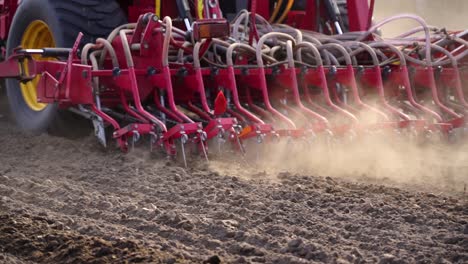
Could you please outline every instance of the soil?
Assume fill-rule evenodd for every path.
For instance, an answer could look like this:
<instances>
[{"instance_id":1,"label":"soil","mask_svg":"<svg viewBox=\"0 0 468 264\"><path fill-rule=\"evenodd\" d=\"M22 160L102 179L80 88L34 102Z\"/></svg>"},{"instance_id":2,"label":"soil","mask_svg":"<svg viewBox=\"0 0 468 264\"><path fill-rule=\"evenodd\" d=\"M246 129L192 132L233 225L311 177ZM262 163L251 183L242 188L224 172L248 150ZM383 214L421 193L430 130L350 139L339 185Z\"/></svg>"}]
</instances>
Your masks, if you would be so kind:
<instances>
[{"instance_id":1,"label":"soil","mask_svg":"<svg viewBox=\"0 0 468 264\"><path fill-rule=\"evenodd\" d=\"M439 192L435 194L407 184L402 185L373 182L361 179L344 179L292 172L264 172L260 169L243 167L241 163L228 165L223 160L208 164L202 160L191 161L189 170L179 164L149 153L147 149L138 149L127 155L114 149L102 150L92 136L79 140L71 140L44 135L34 136L21 134L3 115L0 119L0 263L285 263L468 263L468 200L463 193Z\"/></svg>"}]
</instances>

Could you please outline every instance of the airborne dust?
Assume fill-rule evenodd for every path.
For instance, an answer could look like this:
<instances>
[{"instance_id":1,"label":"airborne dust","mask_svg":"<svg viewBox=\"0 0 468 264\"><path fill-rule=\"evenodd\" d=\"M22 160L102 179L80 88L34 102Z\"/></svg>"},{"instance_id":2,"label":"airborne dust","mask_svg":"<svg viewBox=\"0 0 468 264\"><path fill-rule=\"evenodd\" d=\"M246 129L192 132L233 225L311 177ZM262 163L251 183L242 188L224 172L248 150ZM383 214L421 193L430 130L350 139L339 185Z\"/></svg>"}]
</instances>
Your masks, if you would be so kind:
<instances>
[{"instance_id":1,"label":"airborne dust","mask_svg":"<svg viewBox=\"0 0 468 264\"><path fill-rule=\"evenodd\" d=\"M261 151L256 150L257 146L251 146L251 152L246 159L250 162L235 165L215 162L211 167L226 173L234 173L248 178L266 175L275 178L279 172L297 173L303 175L329 176L352 180L356 180L378 184L387 184L410 188L422 191L467 195L465 190L468 183L468 148L466 135L463 139L463 132L460 128L455 134L455 140L448 144L440 141L436 135L414 139L406 132L398 133L391 131L366 133L358 138L339 140L330 144L327 139L319 137L310 142L281 143L269 148L263 147ZM462 0L441 1L437 0L394 0L391 5L386 1L376 1L374 21L379 21L387 17L401 13L414 13L424 18L428 24L449 29L463 29L468 28L468 21L466 17L468 10L468 1ZM419 25L409 20L404 20L391 23L382 28L383 36L388 37L395 36ZM365 113L364 119L371 123L376 120L376 116L370 113ZM237 171L233 167L238 166Z\"/></svg>"},{"instance_id":2,"label":"airborne dust","mask_svg":"<svg viewBox=\"0 0 468 264\"><path fill-rule=\"evenodd\" d=\"M379 131L369 131L358 133L351 131L344 136L336 137L329 137L326 133L320 134L313 138L290 140L284 139L277 143L259 144L255 141L247 144L247 151L246 158L240 162L225 162L225 160L212 162L210 167L224 174L228 173L247 178L275 178L282 172L287 172L292 174L336 177L355 181L404 187L429 192L442 192L448 194L463 194L465 186L468 182L468 153L462 129L456 132L454 142L447 142L437 133L426 135L414 135L414 132L387 129Z\"/></svg>"}]
</instances>

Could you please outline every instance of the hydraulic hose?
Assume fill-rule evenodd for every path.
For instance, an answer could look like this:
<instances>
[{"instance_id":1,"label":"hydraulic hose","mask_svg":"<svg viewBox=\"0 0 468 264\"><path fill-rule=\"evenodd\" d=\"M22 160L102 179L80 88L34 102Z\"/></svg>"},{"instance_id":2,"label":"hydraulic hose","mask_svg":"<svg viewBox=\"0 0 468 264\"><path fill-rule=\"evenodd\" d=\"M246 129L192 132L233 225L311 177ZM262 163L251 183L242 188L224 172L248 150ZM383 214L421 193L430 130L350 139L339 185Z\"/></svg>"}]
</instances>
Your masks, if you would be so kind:
<instances>
[{"instance_id":1,"label":"hydraulic hose","mask_svg":"<svg viewBox=\"0 0 468 264\"><path fill-rule=\"evenodd\" d=\"M393 21L403 19L411 19L417 21L422 27L425 33L425 43L428 48L431 44L431 38L429 28L425 20L418 16L410 14L400 14L402 15L393 16L383 20L370 28L368 31L364 32L362 36L357 39L357 41L362 41L368 37L368 36L374 32L380 27ZM426 53L426 58L425 58L427 66L432 66L431 55L431 50L427 48Z\"/></svg>"},{"instance_id":2,"label":"hydraulic hose","mask_svg":"<svg viewBox=\"0 0 468 264\"><path fill-rule=\"evenodd\" d=\"M232 27L233 28L232 32L232 36L236 41L240 41L239 34L239 33L242 22L245 22L246 24L244 27L244 32L246 31L247 25L249 21L250 16L250 12L242 12L244 13L240 14L236 20L234 20ZM258 24L257 19L261 26L262 25L263 25L267 28L269 32L273 31L273 29L269 22L264 18L258 14L256 14L256 19L252 22Z\"/></svg>"},{"instance_id":3,"label":"hydraulic hose","mask_svg":"<svg viewBox=\"0 0 468 264\"><path fill-rule=\"evenodd\" d=\"M287 34L276 32L272 32L262 36L259 40L256 49L256 55L257 63L259 67L264 67L264 64L262 58L262 47L266 40L270 38L282 38L287 40L291 40L294 44L296 43L295 39L291 36Z\"/></svg>"},{"instance_id":4,"label":"hydraulic hose","mask_svg":"<svg viewBox=\"0 0 468 264\"><path fill-rule=\"evenodd\" d=\"M116 28L111 32L107 38L108 43L112 43L114 39L118 36L120 31L123 29L133 29L136 27L136 23L128 23L130 24L125 24L120 26ZM106 47L104 47L103 51L100 57L99 63L99 67L103 67L101 66L103 65L108 51Z\"/></svg>"},{"instance_id":5,"label":"hydraulic hose","mask_svg":"<svg viewBox=\"0 0 468 264\"><path fill-rule=\"evenodd\" d=\"M172 20L169 16L165 16L167 17L164 17L163 22L165 24L166 30L164 38L163 46L163 50L162 55L163 55L162 62L162 66L164 67L169 65L168 54L169 56L169 50L172 33L173 26L172 25Z\"/></svg>"}]
</instances>

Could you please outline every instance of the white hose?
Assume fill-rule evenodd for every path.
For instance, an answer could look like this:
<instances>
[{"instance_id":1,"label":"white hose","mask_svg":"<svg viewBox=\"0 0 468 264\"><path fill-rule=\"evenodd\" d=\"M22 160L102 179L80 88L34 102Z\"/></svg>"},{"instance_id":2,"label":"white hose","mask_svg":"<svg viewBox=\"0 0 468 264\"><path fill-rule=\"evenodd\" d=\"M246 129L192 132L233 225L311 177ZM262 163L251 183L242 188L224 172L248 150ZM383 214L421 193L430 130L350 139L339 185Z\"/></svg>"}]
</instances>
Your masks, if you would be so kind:
<instances>
[{"instance_id":1,"label":"white hose","mask_svg":"<svg viewBox=\"0 0 468 264\"><path fill-rule=\"evenodd\" d=\"M365 40L368 36L377 30L384 25L396 20L405 19L411 19L417 21L422 27L425 34L425 42L427 47L430 47L431 43L431 38L429 28L427 24L424 19L418 16L411 14L402 14L394 16L384 19L383 21L379 22L373 26L366 32L360 37L356 41L361 41ZM432 66L431 51L432 50L428 49L426 51L426 58L425 58L427 67L428 66Z\"/></svg>"}]
</instances>

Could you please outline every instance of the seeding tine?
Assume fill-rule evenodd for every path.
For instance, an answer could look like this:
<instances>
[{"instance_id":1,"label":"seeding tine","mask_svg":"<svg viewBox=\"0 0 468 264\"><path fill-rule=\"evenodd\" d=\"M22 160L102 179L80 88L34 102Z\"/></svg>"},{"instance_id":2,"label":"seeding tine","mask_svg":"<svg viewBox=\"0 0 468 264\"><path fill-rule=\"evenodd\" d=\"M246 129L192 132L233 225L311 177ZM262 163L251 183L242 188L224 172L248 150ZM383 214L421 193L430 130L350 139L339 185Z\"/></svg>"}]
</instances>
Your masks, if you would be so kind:
<instances>
[{"instance_id":1,"label":"seeding tine","mask_svg":"<svg viewBox=\"0 0 468 264\"><path fill-rule=\"evenodd\" d=\"M241 153L244 158L246 154L246 152L245 147L243 145L237 133L234 134L236 135L234 135L238 146Z\"/></svg>"},{"instance_id":2,"label":"seeding tine","mask_svg":"<svg viewBox=\"0 0 468 264\"><path fill-rule=\"evenodd\" d=\"M188 167L187 162L186 156L185 145L188 141L188 137L185 133L181 136L180 140L181 144L181 149L184 165L186 169Z\"/></svg>"},{"instance_id":3,"label":"seeding tine","mask_svg":"<svg viewBox=\"0 0 468 264\"><path fill-rule=\"evenodd\" d=\"M336 144L334 143L336 143L336 139L331 131L327 131L326 136L326 145L327 149L331 150L335 148Z\"/></svg>"},{"instance_id":4,"label":"seeding tine","mask_svg":"<svg viewBox=\"0 0 468 264\"><path fill-rule=\"evenodd\" d=\"M205 41L203 42L197 42L194 47L193 55L194 65L195 74L194 83L197 84L197 91L199 92L200 96L200 100L202 108L205 112L209 113L212 111L211 110L208 104L207 99L205 88L203 84L203 78L201 70L200 59L200 51L202 43L205 43Z\"/></svg>"},{"instance_id":5,"label":"seeding tine","mask_svg":"<svg viewBox=\"0 0 468 264\"><path fill-rule=\"evenodd\" d=\"M97 114L97 115L110 124L114 129L114 131L118 131L120 128L120 126L117 121L99 109L98 110L97 106L94 104L91 105L91 110ZM117 138L117 142L121 150L125 152L127 151L127 142L121 138ZM117 132L114 132L114 136L116 133Z\"/></svg>"},{"instance_id":6,"label":"seeding tine","mask_svg":"<svg viewBox=\"0 0 468 264\"><path fill-rule=\"evenodd\" d=\"M107 147L107 143L105 135L105 129L103 120L99 117L93 117L92 120L95 131L95 135L98 139L98 140L105 149Z\"/></svg>"},{"instance_id":7,"label":"seeding tine","mask_svg":"<svg viewBox=\"0 0 468 264\"><path fill-rule=\"evenodd\" d=\"M450 59L452 65L452 69L444 69L441 73L441 79L446 83L452 82L455 89L455 95L461 105L461 107L466 109L468 106L468 102L466 101L463 89L457 60L455 58L452 54L443 48L436 45L434 45L431 47L442 53L448 58ZM468 46L467 42L464 43Z\"/></svg>"},{"instance_id":8,"label":"seeding tine","mask_svg":"<svg viewBox=\"0 0 468 264\"><path fill-rule=\"evenodd\" d=\"M313 54L316 61L317 68L316 68L314 73L308 74L308 72L304 72L305 77L302 78L301 84L303 87L305 100L313 105L314 103L307 88L306 82L313 83L318 86L321 90L326 104L333 110L345 116L349 119L351 119L352 123L357 123L358 119L352 114L348 111L338 106L332 102L327 84L325 72L323 66L323 61L317 48L312 43L306 42L301 42L296 45L296 48L300 55L301 53L301 49L310 50Z\"/></svg>"},{"instance_id":9,"label":"seeding tine","mask_svg":"<svg viewBox=\"0 0 468 264\"><path fill-rule=\"evenodd\" d=\"M387 109L391 113L399 117L403 120L407 121L411 119L410 117L389 104L386 99L383 85L381 69L380 68L380 63L376 53L374 49L368 45L364 43L360 42L356 42L345 42L345 44L354 45L361 47L363 51L365 51L370 55L372 60L373 68L365 70L373 75L372 77L376 81L375 85L377 89L380 101L386 110Z\"/></svg>"},{"instance_id":10,"label":"seeding tine","mask_svg":"<svg viewBox=\"0 0 468 264\"><path fill-rule=\"evenodd\" d=\"M455 119L462 117L444 104L442 102L440 99L437 86L436 84L435 75L434 69L431 67L425 67L427 68L417 70L417 75L418 73L419 77L423 77L427 80L429 87L431 91L432 98L434 102L442 112L443 112Z\"/></svg>"},{"instance_id":11,"label":"seeding tine","mask_svg":"<svg viewBox=\"0 0 468 264\"><path fill-rule=\"evenodd\" d=\"M403 87L406 92L407 98L411 106L435 118L438 122L442 122L442 117L436 112L424 106L417 102L415 98L410 80L410 75L408 70L407 65L406 59L402 51L397 48L393 45L383 42L378 42L374 43L370 43L369 45L374 48L387 48L391 50L395 54L398 56L399 68L391 70L389 74L388 80L394 83Z\"/></svg>"},{"instance_id":12,"label":"seeding tine","mask_svg":"<svg viewBox=\"0 0 468 264\"><path fill-rule=\"evenodd\" d=\"M125 51L124 53L126 58L129 74L129 79L131 83L130 86L130 91L132 95L135 106L140 114L144 117L150 120L157 125L164 131L167 131L166 125L154 116L147 112L143 107L138 88L137 77L136 78L135 68L133 60L129 43L127 39L127 33L132 33L132 30L121 30L119 34L122 40L123 47Z\"/></svg>"},{"instance_id":13,"label":"seeding tine","mask_svg":"<svg viewBox=\"0 0 468 264\"><path fill-rule=\"evenodd\" d=\"M152 132L150 132L150 152L153 152L154 151L154 147L158 142L159 137L158 136L156 133Z\"/></svg>"},{"instance_id":14,"label":"seeding tine","mask_svg":"<svg viewBox=\"0 0 468 264\"><path fill-rule=\"evenodd\" d=\"M201 147L204 157L207 163L208 161L209 163L209 160L205 144L206 139L203 139L207 137L204 134L204 132L201 132L200 136L201 140L200 141Z\"/></svg>"},{"instance_id":15,"label":"seeding tine","mask_svg":"<svg viewBox=\"0 0 468 264\"><path fill-rule=\"evenodd\" d=\"M131 145L131 151L133 152L135 148L135 143L139 140L140 136L141 135L137 132L139 131L134 130L133 132L132 130Z\"/></svg>"},{"instance_id":16,"label":"seeding tine","mask_svg":"<svg viewBox=\"0 0 468 264\"><path fill-rule=\"evenodd\" d=\"M221 128L217 136L217 142L218 150L218 154L221 154L222 152L222 144L223 146L226 141L224 138L224 133L226 133Z\"/></svg>"},{"instance_id":17,"label":"seeding tine","mask_svg":"<svg viewBox=\"0 0 468 264\"><path fill-rule=\"evenodd\" d=\"M133 117L144 123L148 123L148 120L142 116L132 109L127 101L126 95L125 94L123 90L121 90L120 94L120 98L122 102L122 105L125 111Z\"/></svg>"},{"instance_id":18,"label":"seeding tine","mask_svg":"<svg viewBox=\"0 0 468 264\"><path fill-rule=\"evenodd\" d=\"M183 121L180 117L165 107L164 96L164 92L162 89L161 91L155 90L155 92L154 101L157 109L161 112L161 116L163 117L163 120L167 118L165 117L168 117L174 120L179 123L182 123Z\"/></svg>"},{"instance_id":19,"label":"seeding tine","mask_svg":"<svg viewBox=\"0 0 468 264\"><path fill-rule=\"evenodd\" d=\"M107 143L105 135L105 130L103 118L85 108L82 104L77 107L83 112L86 113L93 113L91 118L95 131L95 135L100 143L105 148L107 147ZM92 63L92 67L97 70L98 64L95 55L99 53L99 54L103 53L100 51L95 51L90 54L90 58ZM94 97L95 103L97 109L102 110L100 97L97 93ZM99 78L93 78L92 83L93 89L97 90L99 86ZM85 50L82 54L83 54L82 61L83 64L87 64L87 55ZM87 44L89 45L85 45L83 49L88 48L96 47L98 45L91 45ZM107 42L104 43L108 44ZM78 37L77 42L79 38Z\"/></svg>"},{"instance_id":20,"label":"seeding tine","mask_svg":"<svg viewBox=\"0 0 468 264\"><path fill-rule=\"evenodd\" d=\"M354 74L355 74L351 58L346 49L340 45L333 43L322 45L325 47L329 46L334 48L340 51L344 55L346 62L346 67L342 70L338 69L337 74L343 74L338 76L342 78L341 81L351 89L352 94L353 102L357 105L362 109L367 110L381 117L384 121L388 121L389 117L383 112L378 109L363 102L359 94L359 91L357 85L356 79Z\"/></svg>"},{"instance_id":21,"label":"seeding tine","mask_svg":"<svg viewBox=\"0 0 468 264\"><path fill-rule=\"evenodd\" d=\"M260 145L264 143L264 135L260 133L257 133L256 141L258 145ZM258 147L256 147L256 160L257 162L260 161L260 148Z\"/></svg>"},{"instance_id":22,"label":"seeding tine","mask_svg":"<svg viewBox=\"0 0 468 264\"><path fill-rule=\"evenodd\" d=\"M295 68L295 64L293 52L293 44L291 40L287 40L286 44L287 56L290 69L285 69L290 72L288 75L290 82L289 81L290 87L288 87L292 90L293 94L293 98L296 105L300 110L303 113L309 117L322 123L326 125L324 126L329 126L329 121L323 116L315 112L310 109L305 107L302 102L301 99L298 87L297 74Z\"/></svg>"},{"instance_id":23,"label":"seeding tine","mask_svg":"<svg viewBox=\"0 0 468 264\"><path fill-rule=\"evenodd\" d=\"M275 117L280 120L285 124L288 129L297 129L296 124L290 119L281 113L276 109L272 105L270 101L267 85L265 68L264 66L262 52L262 48L265 42L266 41L271 38L283 38L291 41L295 43L295 39L289 35L281 33L276 32L272 32L264 35L259 39L257 44L256 51L256 57L258 68L259 87L250 87L255 88L260 90L262 94L263 103L268 111Z\"/></svg>"},{"instance_id":24,"label":"seeding tine","mask_svg":"<svg viewBox=\"0 0 468 264\"><path fill-rule=\"evenodd\" d=\"M231 91L232 95L232 99L237 111L241 114L246 117L252 122L260 124L264 124L264 121L259 118L255 115L243 107L240 101L237 87L236 76L234 68L233 55L235 49L239 48L243 48L243 49L255 54L255 49L245 44L239 43L230 44L226 53L227 72L224 80L225 82L225 87Z\"/></svg>"}]
</instances>

